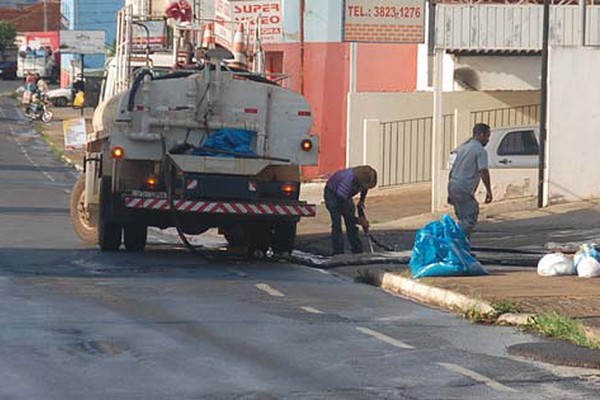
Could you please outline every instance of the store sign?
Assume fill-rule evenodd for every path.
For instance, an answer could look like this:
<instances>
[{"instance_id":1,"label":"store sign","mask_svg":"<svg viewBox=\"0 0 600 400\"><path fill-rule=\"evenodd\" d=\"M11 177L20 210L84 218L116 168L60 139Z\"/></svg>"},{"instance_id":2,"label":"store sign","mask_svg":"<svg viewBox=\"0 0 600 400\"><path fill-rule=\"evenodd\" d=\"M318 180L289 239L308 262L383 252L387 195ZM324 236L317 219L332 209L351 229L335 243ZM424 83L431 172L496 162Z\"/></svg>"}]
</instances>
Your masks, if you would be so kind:
<instances>
[{"instance_id":1,"label":"store sign","mask_svg":"<svg viewBox=\"0 0 600 400\"><path fill-rule=\"evenodd\" d=\"M344 0L344 14L343 37L344 41L359 42L390 43L424 43L425 5L424 0Z\"/></svg>"},{"instance_id":2,"label":"store sign","mask_svg":"<svg viewBox=\"0 0 600 400\"><path fill-rule=\"evenodd\" d=\"M167 39L165 35L166 31L164 22L161 20L151 20L147 21L140 21L139 24L143 24L147 29L147 30L135 23L132 27L133 32L132 35L132 46L135 51L146 51L146 49L153 50L159 50L165 47Z\"/></svg>"},{"instance_id":3,"label":"store sign","mask_svg":"<svg viewBox=\"0 0 600 400\"><path fill-rule=\"evenodd\" d=\"M59 46L59 37L58 32L27 32L26 35L26 45L34 49L50 47L53 50L57 50Z\"/></svg>"},{"instance_id":4,"label":"store sign","mask_svg":"<svg viewBox=\"0 0 600 400\"><path fill-rule=\"evenodd\" d=\"M217 21L215 32L218 41L229 47L233 41L233 37L239 23L246 22L249 29L246 33L249 35L250 41L253 41L256 33L257 26L260 26L260 38L263 43L279 43L283 41L283 16L281 2L280 0L265 0L261 1L249 0L216 0L215 5L215 14Z\"/></svg>"},{"instance_id":5,"label":"store sign","mask_svg":"<svg viewBox=\"0 0 600 400\"><path fill-rule=\"evenodd\" d=\"M104 54L106 49L105 42L105 32L103 31L64 30L60 32L60 50L62 53L85 54Z\"/></svg>"}]
</instances>

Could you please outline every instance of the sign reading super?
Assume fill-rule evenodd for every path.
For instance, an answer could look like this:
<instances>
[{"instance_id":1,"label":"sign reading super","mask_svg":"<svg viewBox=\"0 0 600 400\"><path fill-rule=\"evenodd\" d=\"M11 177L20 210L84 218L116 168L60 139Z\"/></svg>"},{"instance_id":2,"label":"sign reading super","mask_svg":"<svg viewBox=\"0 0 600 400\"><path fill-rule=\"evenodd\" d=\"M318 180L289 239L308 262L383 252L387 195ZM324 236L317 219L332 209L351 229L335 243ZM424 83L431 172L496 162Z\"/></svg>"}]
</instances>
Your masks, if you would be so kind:
<instances>
[{"instance_id":1,"label":"sign reading super","mask_svg":"<svg viewBox=\"0 0 600 400\"><path fill-rule=\"evenodd\" d=\"M397 43L424 43L425 0L345 0L344 5L344 40L358 42Z\"/></svg>"}]
</instances>

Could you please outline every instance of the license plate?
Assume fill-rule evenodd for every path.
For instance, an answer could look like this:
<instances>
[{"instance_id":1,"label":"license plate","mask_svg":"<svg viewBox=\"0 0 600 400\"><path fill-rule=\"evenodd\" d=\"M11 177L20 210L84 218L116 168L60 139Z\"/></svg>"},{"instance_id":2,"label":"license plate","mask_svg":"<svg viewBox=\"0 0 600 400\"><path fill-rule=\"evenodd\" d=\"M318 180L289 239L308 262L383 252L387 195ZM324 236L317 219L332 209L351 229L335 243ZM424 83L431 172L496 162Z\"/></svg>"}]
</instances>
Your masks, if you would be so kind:
<instances>
[{"instance_id":1,"label":"license plate","mask_svg":"<svg viewBox=\"0 0 600 400\"><path fill-rule=\"evenodd\" d=\"M144 198L163 199L167 199L167 193L165 192L154 192L148 191L134 190L131 195L134 197Z\"/></svg>"}]
</instances>

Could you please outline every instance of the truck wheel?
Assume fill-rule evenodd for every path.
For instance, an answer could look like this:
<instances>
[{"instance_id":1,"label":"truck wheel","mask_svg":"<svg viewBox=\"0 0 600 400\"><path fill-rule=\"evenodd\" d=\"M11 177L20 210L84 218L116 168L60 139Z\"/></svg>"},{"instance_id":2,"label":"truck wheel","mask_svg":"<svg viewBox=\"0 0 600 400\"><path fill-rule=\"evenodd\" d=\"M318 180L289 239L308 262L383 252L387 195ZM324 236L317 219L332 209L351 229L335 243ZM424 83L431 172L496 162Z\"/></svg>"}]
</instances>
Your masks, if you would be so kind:
<instances>
[{"instance_id":1,"label":"truck wheel","mask_svg":"<svg viewBox=\"0 0 600 400\"><path fill-rule=\"evenodd\" d=\"M124 241L125 247L127 251L134 252L143 251L146 245L147 239L147 226L140 224L134 223L124 224Z\"/></svg>"},{"instance_id":2,"label":"truck wheel","mask_svg":"<svg viewBox=\"0 0 600 400\"><path fill-rule=\"evenodd\" d=\"M293 249L296 235L297 222L290 222L286 221L277 223L274 227L273 242L273 249L276 253L280 254L285 253L291 253Z\"/></svg>"},{"instance_id":3,"label":"truck wheel","mask_svg":"<svg viewBox=\"0 0 600 400\"><path fill-rule=\"evenodd\" d=\"M110 221L112 210L111 178L103 177L101 181L98 232L98 241L101 251L117 251L121 243L122 235L122 227L120 224Z\"/></svg>"},{"instance_id":4,"label":"truck wheel","mask_svg":"<svg viewBox=\"0 0 600 400\"><path fill-rule=\"evenodd\" d=\"M89 244L98 244L97 214L96 216L90 214L89 210L85 211L85 191L85 176L80 176L73 187L70 197L70 217L76 233L83 242Z\"/></svg>"}]
</instances>

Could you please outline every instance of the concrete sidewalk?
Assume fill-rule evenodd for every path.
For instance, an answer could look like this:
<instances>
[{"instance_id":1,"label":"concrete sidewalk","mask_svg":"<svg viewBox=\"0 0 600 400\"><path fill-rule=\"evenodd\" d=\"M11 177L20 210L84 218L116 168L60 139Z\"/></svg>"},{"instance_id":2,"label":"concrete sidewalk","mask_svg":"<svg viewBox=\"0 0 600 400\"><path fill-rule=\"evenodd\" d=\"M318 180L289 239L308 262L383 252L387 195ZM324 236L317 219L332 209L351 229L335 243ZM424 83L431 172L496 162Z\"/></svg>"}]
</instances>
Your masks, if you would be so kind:
<instances>
[{"instance_id":1,"label":"concrete sidewalk","mask_svg":"<svg viewBox=\"0 0 600 400\"><path fill-rule=\"evenodd\" d=\"M329 216L322 203L323 182L303 185L303 199L318 204L317 218L305 219L300 222L296 248L304 253L296 259L327 268L334 268L337 273L354 279L368 272L375 283L388 290L423 303L463 313L475 304L484 309L500 302L515 304L522 317L507 318L508 323L526 322L528 316L548 312L556 312L579 320L586 326L589 336L600 340L600 280L571 277L543 278L538 276L535 267L540 254L527 256L511 252L516 249L543 252L551 242L560 243L590 241L600 238L600 205L594 201L563 204L540 210L536 208L535 199L527 198L481 206L480 224L472 238L474 247L487 247L487 251L476 251L477 257L490 270L490 275L479 277L430 278L417 281L411 279L406 265L409 258L416 230L431 221L440 217L442 213L430 214L430 192L428 184L419 184L392 190L377 189L368 195L367 212L372 224L373 235L384 245L400 252L396 254L382 252L372 255L330 257ZM57 152L62 154L66 161L81 165L84 151L64 151L62 120L81 116L79 110L54 107L55 119L44 127L44 134ZM86 109L84 114L90 130L92 109ZM305 253L321 256L316 264Z\"/></svg>"}]
</instances>

